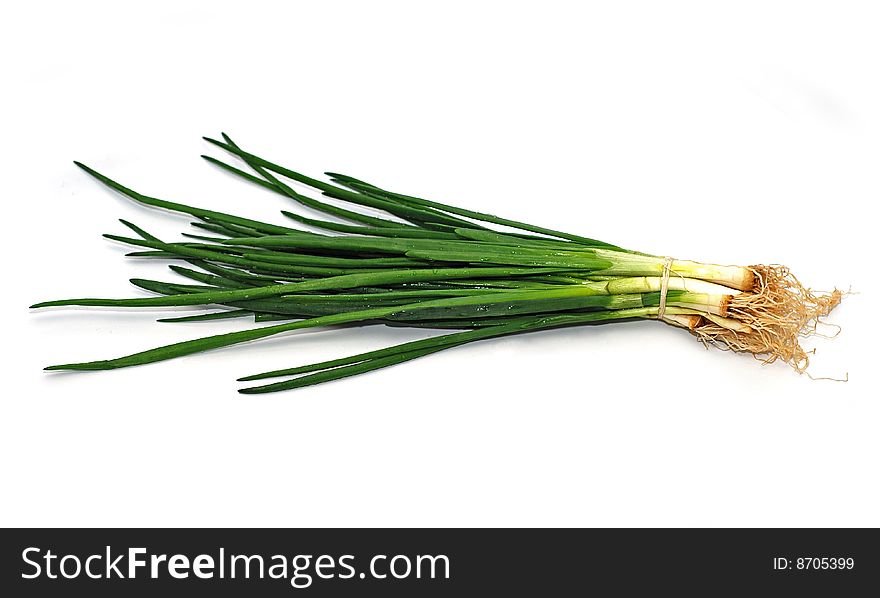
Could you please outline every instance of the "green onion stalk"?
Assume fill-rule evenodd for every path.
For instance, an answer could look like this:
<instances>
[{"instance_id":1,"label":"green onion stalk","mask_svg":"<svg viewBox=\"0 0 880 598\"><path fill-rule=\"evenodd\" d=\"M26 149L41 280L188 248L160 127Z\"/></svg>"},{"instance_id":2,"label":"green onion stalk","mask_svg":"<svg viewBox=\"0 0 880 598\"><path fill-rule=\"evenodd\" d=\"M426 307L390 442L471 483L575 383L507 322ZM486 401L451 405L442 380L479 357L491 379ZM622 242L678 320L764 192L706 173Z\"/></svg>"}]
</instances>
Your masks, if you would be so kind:
<instances>
[{"instance_id":1,"label":"green onion stalk","mask_svg":"<svg viewBox=\"0 0 880 598\"><path fill-rule=\"evenodd\" d=\"M31 307L76 306L141 307L214 307L213 311L163 318L160 322L203 322L232 318L249 318L263 325L159 347L119 358L48 366L47 370L107 370L156 362L304 329L340 325L377 325L433 328L446 333L353 356L246 376L241 381L281 380L240 389L244 393L263 393L304 387L376 370L475 341L547 329L649 318L687 329L705 343L756 355L767 363L780 359L803 373L810 360L798 341L840 302L841 292L816 293L803 286L785 267L717 265L646 254L598 240L391 191L344 174L326 173L328 180L315 179L245 151L223 133L223 140L205 139L229 153L243 168L203 155L213 165L333 219L326 221L283 210L287 224L270 223L143 195L78 162L78 166L105 185L141 204L189 215L199 233L184 233L185 241L165 242L134 224L121 220L134 236L108 234L104 237L136 247L131 256L174 261L169 268L183 279L176 282L136 279L130 281L155 296L118 299L81 298L41 302ZM316 193L336 200L332 203L313 197Z\"/></svg>"}]
</instances>

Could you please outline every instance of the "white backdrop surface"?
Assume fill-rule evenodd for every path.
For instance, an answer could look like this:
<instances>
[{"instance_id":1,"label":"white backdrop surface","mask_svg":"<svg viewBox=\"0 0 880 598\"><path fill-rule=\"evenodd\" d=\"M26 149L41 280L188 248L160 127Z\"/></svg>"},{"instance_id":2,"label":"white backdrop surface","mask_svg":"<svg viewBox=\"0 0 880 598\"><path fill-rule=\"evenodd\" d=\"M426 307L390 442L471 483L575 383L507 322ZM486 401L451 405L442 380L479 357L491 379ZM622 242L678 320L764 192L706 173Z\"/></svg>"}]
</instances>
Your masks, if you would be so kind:
<instances>
[{"instance_id":1,"label":"white backdrop surface","mask_svg":"<svg viewBox=\"0 0 880 598\"><path fill-rule=\"evenodd\" d=\"M876 207L880 189L880 42L877 6L869 2L617 3L561 2L328 2L18 3L3 22L2 193L4 199L3 388L0 404L0 525L56 526L880 526L878 366L876 360ZM849 377L849 383L813 381L780 364L764 367L751 358L705 349L685 332L652 322L546 332L470 345L366 376L299 391L255 397L236 394L236 376L359 352L425 335L406 329L308 332L139 368L99 373L49 375L40 369L47 364L109 357L247 325L242 320L201 324L156 324L162 310L63 309L29 313L30 302L63 296L144 296L127 282L130 277L172 278L163 265L123 258L126 247L101 239L100 233L125 231L116 218L127 218L171 239L188 228L186 219L135 205L98 185L71 163L76 158L146 194L280 222L286 200L219 172L198 157L223 154L200 139L224 131L259 154L311 173L338 170L398 190L599 238L649 252L719 263L784 263L815 288L853 290L830 320L843 330L835 340L814 339L813 376Z\"/></svg>"}]
</instances>

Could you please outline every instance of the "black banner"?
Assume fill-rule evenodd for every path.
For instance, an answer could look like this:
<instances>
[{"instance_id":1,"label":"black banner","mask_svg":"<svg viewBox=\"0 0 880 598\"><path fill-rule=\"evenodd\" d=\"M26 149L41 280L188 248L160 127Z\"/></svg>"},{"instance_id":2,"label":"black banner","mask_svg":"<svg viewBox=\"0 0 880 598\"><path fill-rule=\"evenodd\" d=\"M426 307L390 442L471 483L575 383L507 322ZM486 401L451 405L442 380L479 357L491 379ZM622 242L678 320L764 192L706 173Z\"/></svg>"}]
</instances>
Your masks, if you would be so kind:
<instances>
[{"instance_id":1,"label":"black banner","mask_svg":"<svg viewBox=\"0 0 880 598\"><path fill-rule=\"evenodd\" d=\"M191 596L195 592L209 592L213 596L365 596L434 596L471 595L476 591L488 591L496 595L546 595L600 591L620 596L643 592L706 596L736 592L746 595L796 592L800 595L863 595L880 587L880 532L862 529L257 529L3 529L0 588L5 596L60 596L80 592L91 597L132 595Z\"/></svg>"}]
</instances>

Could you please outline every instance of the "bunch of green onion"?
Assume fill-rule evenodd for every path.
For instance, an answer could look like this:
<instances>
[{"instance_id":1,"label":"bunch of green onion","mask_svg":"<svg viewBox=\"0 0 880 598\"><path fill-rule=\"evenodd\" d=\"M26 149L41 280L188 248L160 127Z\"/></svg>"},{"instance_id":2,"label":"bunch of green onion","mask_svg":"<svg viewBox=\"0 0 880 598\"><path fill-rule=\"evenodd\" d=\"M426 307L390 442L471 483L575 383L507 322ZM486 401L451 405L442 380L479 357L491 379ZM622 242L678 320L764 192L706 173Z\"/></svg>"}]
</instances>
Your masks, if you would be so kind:
<instances>
[{"instance_id":1,"label":"bunch of green onion","mask_svg":"<svg viewBox=\"0 0 880 598\"><path fill-rule=\"evenodd\" d=\"M315 179L244 151L224 134L222 141L205 138L239 159L251 172L203 155L209 162L306 207L330 215L334 220L319 220L283 210L289 225L275 224L144 196L77 162L81 168L111 188L140 203L190 215L203 234L185 234L186 242L165 242L133 224L122 221L136 236L104 236L141 248L130 255L178 261L169 267L189 283L134 279L132 283L159 296L127 299L71 299L42 302L32 307L80 305L125 307L218 306L220 310L160 320L166 322L190 322L242 317L273 324L173 344L114 359L50 366L47 370L104 370L146 364L308 328L345 324L403 326L451 330L443 334L353 356L242 377L248 381L279 378L283 380L242 389L243 393L261 393L298 388L372 371L474 341L546 329L633 319L656 319L688 329L706 343L757 355L766 361L781 359L803 372L809 362L797 339L840 301L840 292L823 295L810 292L782 266L722 266L648 255L597 240L389 191L345 174L327 173L330 182ZM306 195L303 186L351 206L344 208ZM388 217L367 216L358 206L384 212ZM331 232L322 235L302 226Z\"/></svg>"}]
</instances>

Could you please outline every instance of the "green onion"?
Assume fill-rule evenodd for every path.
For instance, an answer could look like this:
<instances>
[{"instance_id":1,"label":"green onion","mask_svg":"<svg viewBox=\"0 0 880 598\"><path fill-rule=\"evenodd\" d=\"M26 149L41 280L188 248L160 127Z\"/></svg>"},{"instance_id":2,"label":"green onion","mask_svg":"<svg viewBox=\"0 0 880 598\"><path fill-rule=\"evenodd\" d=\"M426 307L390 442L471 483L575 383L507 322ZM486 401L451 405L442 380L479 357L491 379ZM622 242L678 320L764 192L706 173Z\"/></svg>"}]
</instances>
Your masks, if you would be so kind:
<instances>
[{"instance_id":1,"label":"green onion","mask_svg":"<svg viewBox=\"0 0 880 598\"><path fill-rule=\"evenodd\" d=\"M804 372L809 358L797 340L840 302L841 292L814 293L781 266L727 266L667 258L624 249L615 244L386 190L348 175L327 172L331 182L318 180L245 151L224 134L222 141L205 138L243 162L254 174L206 155L206 161L298 204L350 223L310 218L284 209L283 216L298 225L334 233L328 235L149 197L124 186L78 162L78 167L135 202L196 217L192 225L213 235L183 233L190 241L168 243L127 221L122 221L137 237L108 234L104 237L140 248L128 255L182 261L192 267L170 264L169 268L190 283L132 279L133 284L157 296L125 299L86 298L45 301L31 307L86 306L131 307L221 307L216 311L163 318L159 322L200 322L245 317L274 324L189 340L113 359L48 366L48 370L107 370L161 361L304 329L337 325L382 325L457 331L338 359L251 375L239 380L287 379L240 390L248 394L294 389L361 374L476 341L566 326L582 326L632 319L656 319L688 330L705 343L754 354L769 362L779 359ZM330 205L293 188L294 182L350 206ZM381 216L361 213L363 207L385 214Z\"/></svg>"}]
</instances>

